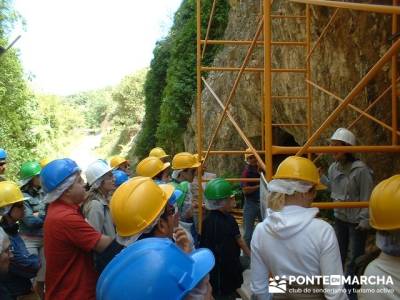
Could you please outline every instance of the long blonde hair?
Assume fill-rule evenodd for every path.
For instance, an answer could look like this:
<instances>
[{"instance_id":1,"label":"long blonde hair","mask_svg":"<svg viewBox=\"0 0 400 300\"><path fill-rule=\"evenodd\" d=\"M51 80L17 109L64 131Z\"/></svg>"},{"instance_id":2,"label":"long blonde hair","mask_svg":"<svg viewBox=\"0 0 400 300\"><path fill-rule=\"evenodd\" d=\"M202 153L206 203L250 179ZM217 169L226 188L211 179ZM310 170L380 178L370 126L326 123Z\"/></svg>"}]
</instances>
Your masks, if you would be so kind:
<instances>
[{"instance_id":1,"label":"long blonde hair","mask_svg":"<svg viewBox=\"0 0 400 300\"><path fill-rule=\"evenodd\" d=\"M275 192L271 192L267 194L266 200L268 205L266 206L269 208L275 211L279 211L282 210L285 204L285 200L286 196L284 193Z\"/></svg>"},{"instance_id":2,"label":"long blonde hair","mask_svg":"<svg viewBox=\"0 0 400 300\"><path fill-rule=\"evenodd\" d=\"M268 193L266 199L267 203L267 207L275 211L281 211L285 205L288 205L294 201L303 201L309 199L310 199L310 204L315 196L316 189L313 187L309 192L305 193L296 192L292 195L287 195L284 193L276 192L272 192ZM309 196L307 195L311 195L314 194L313 196Z\"/></svg>"}]
</instances>

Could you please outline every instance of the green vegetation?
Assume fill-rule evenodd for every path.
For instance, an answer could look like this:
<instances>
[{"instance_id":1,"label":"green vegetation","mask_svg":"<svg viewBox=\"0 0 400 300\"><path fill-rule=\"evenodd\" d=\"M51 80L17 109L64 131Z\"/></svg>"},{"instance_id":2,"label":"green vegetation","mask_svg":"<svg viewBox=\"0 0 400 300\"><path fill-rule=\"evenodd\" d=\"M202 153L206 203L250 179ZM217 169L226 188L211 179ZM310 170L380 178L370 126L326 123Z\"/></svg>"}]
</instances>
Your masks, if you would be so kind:
<instances>
[{"instance_id":1,"label":"green vegetation","mask_svg":"<svg viewBox=\"0 0 400 300\"><path fill-rule=\"evenodd\" d=\"M175 153L184 150L183 137L196 94L196 0L184 0L175 15L173 25L167 37L156 45L152 62L145 83L145 119L133 153L140 158L146 156L149 150L156 145L163 147L168 153ZM218 1L209 38L214 39L222 38L228 19L229 5L227 0ZM202 23L202 36L205 36L212 0L202 1L202 10L203 14ZM208 46L205 57L203 59L203 64L210 64L218 50L216 46Z\"/></svg>"},{"instance_id":2,"label":"green vegetation","mask_svg":"<svg viewBox=\"0 0 400 300\"><path fill-rule=\"evenodd\" d=\"M11 49L0 56L0 147L6 149L9 156L6 174L7 178L16 180L20 164L27 160L40 159L46 156L53 157L63 154L68 142L77 137L75 128L85 125L80 113L70 105L66 105L63 100L56 96L34 95L29 88L16 50ZM8 35L16 23L21 21L12 7L12 2L8 0L0 0L0 46L6 48L9 43Z\"/></svg>"},{"instance_id":3,"label":"green vegetation","mask_svg":"<svg viewBox=\"0 0 400 300\"><path fill-rule=\"evenodd\" d=\"M51 95L35 95L30 91L25 82L23 72L18 58L14 52L6 52L0 59L0 147L6 149L9 155L9 163L7 167L7 177L15 180L18 172L19 165L25 161L49 157L53 158L67 154L66 150L71 141L76 140L82 133L75 128L85 127L84 120L78 110L66 103L59 97Z\"/></svg>"},{"instance_id":4,"label":"green vegetation","mask_svg":"<svg viewBox=\"0 0 400 300\"><path fill-rule=\"evenodd\" d=\"M31 101L32 96L27 87L23 75L21 64L15 51L11 49L0 56L0 146L8 151L10 162L22 162L24 158L37 155L35 151L38 141L37 135L33 134L34 114L35 107ZM0 3L0 44L4 50L9 43L8 35L18 18L9 1L2 0ZM8 170L12 177L16 174L16 168L15 164L10 164Z\"/></svg>"},{"instance_id":5,"label":"green vegetation","mask_svg":"<svg viewBox=\"0 0 400 300\"><path fill-rule=\"evenodd\" d=\"M69 151L68 147L74 142L82 138L84 134L83 130L86 126L85 120L79 109L61 97L53 95L37 95L35 101L37 101L36 118L33 128L33 132L38 136L38 141L41 157L55 158L67 155Z\"/></svg>"},{"instance_id":6,"label":"green vegetation","mask_svg":"<svg viewBox=\"0 0 400 300\"><path fill-rule=\"evenodd\" d=\"M141 158L146 156L150 149L154 148L156 144L155 136L157 128L157 124L159 123L160 109L163 90L166 84L166 79L169 59L170 57L170 44L168 39L156 43L157 44L153 52L154 57L150 65L150 69L147 74L144 85L145 105L145 115L141 131L140 132L135 143L134 154Z\"/></svg>"},{"instance_id":7,"label":"green vegetation","mask_svg":"<svg viewBox=\"0 0 400 300\"><path fill-rule=\"evenodd\" d=\"M38 141L38 137L33 132L34 117L35 107L31 101L32 95L29 91L23 78L23 72L19 61L14 51L9 51L0 57L0 147L8 151L11 162L22 162L25 158L38 155L35 151ZM9 166L9 173L15 175L16 172L14 163ZM3 36L0 42L4 45L7 41Z\"/></svg>"},{"instance_id":8,"label":"green vegetation","mask_svg":"<svg viewBox=\"0 0 400 300\"><path fill-rule=\"evenodd\" d=\"M161 146L171 153L183 150L182 138L196 93L196 29L195 0L184 0L174 18L174 23L167 37L156 44L150 70L142 70L125 77L118 86L82 92L66 97L51 95L34 94L29 88L16 50L12 49L0 56L0 147L8 151L10 159L6 177L15 179L19 165L24 161L46 157L55 158L67 154L69 146L88 133L102 133L102 143L98 151L99 155L106 157L119 153L123 155L142 157L156 144ZM9 44L8 35L17 21L21 22L17 13L12 9L12 0L0 0L0 45L4 48ZM229 5L227 0L218 1L212 29L209 38L214 39L221 37L227 24ZM204 37L212 0L202 1L203 11L202 27ZM219 47L209 46L202 63L210 65Z\"/></svg>"},{"instance_id":9,"label":"green vegetation","mask_svg":"<svg viewBox=\"0 0 400 300\"><path fill-rule=\"evenodd\" d=\"M35 136L31 134L33 121L32 106L30 102L31 95L28 90L23 77L23 71L15 51L11 49L0 56L0 147L7 149L10 157L10 161L21 161L24 157L34 154L33 150L37 144L37 140ZM9 42L7 36L12 27L17 20L16 15L9 2L2 0L0 3L0 45L5 49ZM15 173L15 168L10 168L11 174Z\"/></svg>"},{"instance_id":10,"label":"green vegetation","mask_svg":"<svg viewBox=\"0 0 400 300\"><path fill-rule=\"evenodd\" d=\"M143 86L147 71L147 69L144 69L123 78L119 85L113 88L111 95L112 109L104 120L104 124L102 132L103 136L101 145L97 152L103 157L107 157L111 155L118 154L127 155L129 150L131 149L135 138L140 129L141 123L143 119L144 111L144 95Z\"/></svg>"},{"instance_id":11,"label":"green vegetation","mask_svg":"<svg viewBox=\"0 0 400 300\"><path fill-rule=\"evenodd\" d=\"M89 91L82 92L72 95L66 97L67 100L72 103L79 108L79 110L83 112L87 128L94 129L98 129L100 125L106 118L107 114L111 112L114 108L114 103L111 97L112 91L112 87L107 87L107 88Z\"/></svg>"},{"instance_id":12,"label":"green vegetation","mask_svg":"<svg viewBox=\"0 0 400 300\"><path fill-rule=\"evenodd\" d=\"M102 157L107 157L117 154L127 155L132 146L135 138L140 129L144 113L144 96L143 87L147 71L147 69L143 69L125 77L121 81L118 86L95 90L82 92L66 97L67 101L78 107L79 111L83 112L86 128L90 129L90 133L102 133L101 145L97 150L98 155Z\"/></svg>"}]
</instances>

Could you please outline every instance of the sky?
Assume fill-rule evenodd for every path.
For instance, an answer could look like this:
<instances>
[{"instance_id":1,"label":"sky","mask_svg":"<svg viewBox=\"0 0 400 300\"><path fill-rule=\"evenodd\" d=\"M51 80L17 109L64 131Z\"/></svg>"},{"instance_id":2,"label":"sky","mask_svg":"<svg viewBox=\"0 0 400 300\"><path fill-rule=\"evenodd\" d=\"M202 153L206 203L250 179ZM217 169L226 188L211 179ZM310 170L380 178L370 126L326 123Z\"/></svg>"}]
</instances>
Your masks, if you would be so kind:
<instances>
[{"instance_id":1,"label":"sky","mask_svg":"<svg viewBox=\"0 0 400 300\"><path fill-rule=\"evenodd\" d=\"M21 38L14 46L20 49L21 58L25 72L32 77L32 85L35 91L60 95L67 95L82 91L118 84L123 77L149 65L153 55L152 52L157 41L167 34L173 20L173 15L178 8L182 0L31 0L14 0L14 7L23 17L25 21L25 27L18 26L10 36L10 42L21 33Z\"/></svg>"}]
</instances>

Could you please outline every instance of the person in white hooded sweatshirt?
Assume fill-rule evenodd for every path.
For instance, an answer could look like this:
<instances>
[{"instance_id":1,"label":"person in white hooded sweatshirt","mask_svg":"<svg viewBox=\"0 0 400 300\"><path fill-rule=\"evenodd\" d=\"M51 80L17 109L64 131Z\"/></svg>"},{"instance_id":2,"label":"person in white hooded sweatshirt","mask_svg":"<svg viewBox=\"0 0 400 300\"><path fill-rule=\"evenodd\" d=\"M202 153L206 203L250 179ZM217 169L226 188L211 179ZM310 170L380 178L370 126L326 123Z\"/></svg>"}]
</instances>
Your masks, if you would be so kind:
<instances>
[{"instance_id":1,"label":"person in white hooded sweatshirt","mask_svg":"<svg viewBox=\"0 0 400 300\"><path fill-rule=\"evenodd\" d=\"M317 190L326 188L320 182L318 170L311 161L302 157L292 156L285 159L279 166L273 180L268 183L267 210L265 220L257 225L251 243L251 289L256 299L333 299L337 300L348 299L342 284L336 285L330 285L325 282L315 280L314 284L305 286L298 282L294 282L286 287L286 292L273 294L269 289L270 277L281 283L280 279L289 279L289 276L316 276L343 275L343 271L337 239L333 227L325 221L315 218L318 212L318 208L310 208L311 203L315 197ZM310 289L311 293L303 292L306 287ZM299 288L295 293L292 288Z\"/></svg>"}]
</instances>

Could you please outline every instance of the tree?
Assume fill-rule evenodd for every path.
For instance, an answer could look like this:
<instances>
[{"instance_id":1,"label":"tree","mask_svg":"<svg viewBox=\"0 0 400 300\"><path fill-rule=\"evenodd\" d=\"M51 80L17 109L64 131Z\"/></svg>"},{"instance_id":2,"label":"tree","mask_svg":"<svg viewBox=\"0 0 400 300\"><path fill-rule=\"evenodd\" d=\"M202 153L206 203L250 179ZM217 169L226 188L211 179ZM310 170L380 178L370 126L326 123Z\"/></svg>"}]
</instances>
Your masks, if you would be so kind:
<instances>
[{"instance_id":1,"label":"tree","mask_svg":"<svg viewBox=\"0 0 400 300\"><path fill-rule=\"evenodd\" d=\"M48 155L54 155L63 149L67 142L68 138L75 129L83 124L83 120L78 112L70 105L64 104L59 97L53 96L35 95L28 87L21 63L18 56L18 52L14 49L10 49L0 56L0 148L5 148L9 156L7 167L7 178L16 180L20 164L26 161L40 159ZM13 1L0 0L0 45L4 48L9 44L8 35L15 23L21 21L11 4Z\"/></svg>"},{"instance_id":2,"label":"tree","mask_svg":"<svg viewBox=\"0 0 400 300\"><path fill-rule=\"evenodd\" d=\"M107 115L112 112L114 108L114 104L112 98L112 87L106 87L106 88L89 91L82 92L72 95L66 97L66 99L76 105L80 108L84 115L87 127L93 129L99 128L101 123L106 119Z\"/></svg>"},{"instance_id":3,"label":"tree","mask_svg":"<svg viewBox=\"0 0 400 300\"><path fill-rule=\"evenodd\" d=\"M161 101L162 102L163 91L166 85L166 78L170 55L170 42L168 38L157 42L153 53L154 57L150 64L150 69L147 74L144 85L145 107L145 116L141 130L135 144L134 155L138 156L141 159L147 155L150 149L155 147L156 141L156 134L157 126L159 122Z\"/></svg>"},{"instance_id":4,"label":"tree","mask_svg":"<svg viewBox=\"0 0 400 300\"><path fill-rule=\"evenodd\" d=\"M131 148L135 138L139 132L144 113L144 94L143 87L147 72L147 68L136 72L123 78L119 84L113 88L111 96L114 108L108 115L105 121L108 125L104 128L101 148L97 151L102 155L107 156L118 154L126 155Z\"/></svg>"},{"instance_id":5,"label":"tree","mask_svg":"<svg viewBox=\"0 0 400 300\"><path fill-rule=\"evenodd\" d=\"M140 157L147 155L148 151L157 144L170 153L174 153L184 150L183 137L188 120L191 114L191 108L195 98L196 90L196 0L184 0L175 15L173 25L167 37L163 40L158 42L154 51L154 55L145 84L145 98L146 112L143 127L135 147L135 154ZM217 2L212 29L209 38L214 39L220 38L223 34L228 21L229 5L228 0L222 0ZM208 18L213 0L206 0L201 2L203 15L202 24L203 37L207 28ZM209 46L203 61L204 64L209 64L213 59L219 48L215 46Z\"/></svg>"},{"instance_id":6,"label":"tree","mask_svg":"<svg viewBox=\"0 0 400 300\"><path fill-rule=\"evenodd\" d=\"M66 155L65 150L77 136L84 134L79 129L85 128L85 120L79 109L69 103L61 97L54 95L44 95L38 94L35 98L37 105L33 130L37 136L42 156L51 157L56 157L60 155Z\"/></svg>"},{"instance_id":7,"label":"tree","mask_svg":"<svg viewBox=\"0 0 400 300\"><path fill-rule=\"evenodd\" d=\"M143 69L131 75L125 77L121 82L114 90L112 94L112 99L117 105L113 113L115 120L115 122L119 122L119 125L123 126L127 126L142 122L144 111L144 100L143 85L147 70Z\"/></svg>"},{"instance_id":8,"label":"tree","mask_svg":"<svg viewBox=\"0 0 400 300\"><path fill-rule=\"evenodd\" d=\"M24 77L23 70L15 49L11 49L0 56L0 147L6 149L9 155L9 161L7 173L10 178L15 178L20 163L28 157L37 156L36 148L38 140L36 135L32 132L33 126L33 115L35 106L32 102L32 95L29 91L25 82ZM5 48L8 43L8 34L18 20L17 14L13 9L11 5L11 1L5 0L0 0L0 45Z\"/></svg>"}]
</instances>

